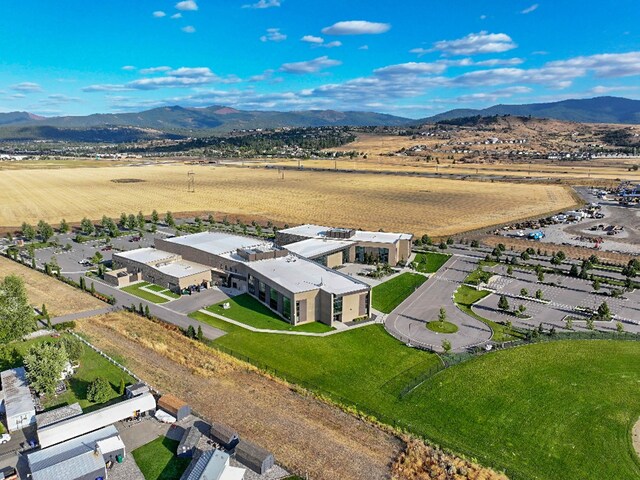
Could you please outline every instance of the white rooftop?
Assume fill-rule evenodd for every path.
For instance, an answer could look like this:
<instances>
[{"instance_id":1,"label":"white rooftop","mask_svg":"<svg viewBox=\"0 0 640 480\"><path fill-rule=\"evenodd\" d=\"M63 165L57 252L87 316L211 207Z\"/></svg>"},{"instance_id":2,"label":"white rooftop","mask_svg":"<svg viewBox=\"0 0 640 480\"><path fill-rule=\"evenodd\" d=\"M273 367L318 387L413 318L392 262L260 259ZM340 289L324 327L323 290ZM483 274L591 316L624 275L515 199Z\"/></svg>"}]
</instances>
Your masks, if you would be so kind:
<instances>
[{"instance_id":1,"label":"white rooftop","mask_svg":"<svg viewBox=\"0 0 640 480\"><path fill-rule=\"evenodd\" d=\"M155 249L151 247L142 248L125 252L118 252L113 254L114 257L120 257L145 264L149 264L171 259L177 256L176 254Z\"/></svg>"},{"instance_id":2,"label":"white rooftop","mask_svg":"<svg viewBox=\"0 0 640 480\"><path fill-rule=\"evenodd\" d=\"M248 268L263 275L293 293L299 293L319 289L338 295L343 295L368 289L368 285L355 279L326 268L315 262L292 254L285 257L246 262Z\"/></svg>"},{"instance_id":3,"label":"white rooftop","mask_svg":"<svg viewBox=\"0 0 640 480\"><path fill-rule=\"evenodd\" d=\"M211 268L204 265L181 260L183 261L177 261L164 265L156 267L157 270L164 274L178 278L182 278L188 276L206 272L211 270Z\"/></svg>"},{"instance_id":4,"label":"white rooftop","mask_svg":"<svg viewBox=\"0 0 640 480\"><path fill-rule=\"evenodd\" d=\"M389 243L394 243L399 240L411 240L413 235L404 233L380 232L361 231L356 230L354 235L347 240L362 242ZM332 241L339 241L344 240L327 237L325 233L336 228L311 224L307 224L282 230L279 232L310 238L326 238Z\"/></svg>"},{"instance_id":5,"label":"white rooftop","mask_svg":"<svg viewBox=\"0 0 640 480\"><path fill-rule=\"evenodd\" d=\"M319 238L310 238L308 239L286 245L285 248L288 250L306 258L313 258L340 250L349 247L355 243L350 240Z\"/></svg>"},{"instance_id":6,"label":"white rooftop","mask_svg":"<svg viewBox=\"0 0 640 480\"><path fill-rule=\"evenodd\" d=\"M7 370L0 373L0 376L4 398L6 418L8 419L23 414L28 413L35 414L35 408L32 396L28 384L24 367L18 367L18 368Z\"/></svg>"},{"instance_id":7,"label":"white rooftop","mask_svg":"<svg viewBox=\"0 0 640 480\"><path fill-rule=\"evenodd\" d=\"M181 245L189 246L215 255L221 255L227 253L234 252L238 249L265 246L269 246L272 244L260 239L222 232L202 232L199 233L166 239L165 241Z\"/></svg>"},{"instance_id":8,"label":"white rooftop","mask_svg":"<svg viewBox=\"0 0 640 480\"><path fill-rule=\"evenodd\" d=\"M243 480L245 472L244 468L230 466L230 455L217 449L203 452L196 462L191 471L186 478L186 480Z\"/></svg>"}]
</instances>

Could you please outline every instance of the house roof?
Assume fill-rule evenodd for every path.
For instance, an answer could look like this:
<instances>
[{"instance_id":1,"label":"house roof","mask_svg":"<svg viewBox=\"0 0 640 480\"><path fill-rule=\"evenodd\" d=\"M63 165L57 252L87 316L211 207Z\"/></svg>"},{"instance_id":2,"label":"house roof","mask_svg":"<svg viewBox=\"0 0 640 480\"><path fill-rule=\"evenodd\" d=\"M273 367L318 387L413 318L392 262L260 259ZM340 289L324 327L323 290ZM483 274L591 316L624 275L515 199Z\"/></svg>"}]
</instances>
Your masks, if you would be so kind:
<instances>
[{"instance_id":1,"label":"house roof","mask_svg":"<svg viewBox=\"0 0 640 480\"><path fill-rule=\"evenodd\" d=\"M310 238L304 240L286 245L286 249L303 257L312 259L317 257L335 252L354 245L354 242L350 240L319 238Z\"/></svg>"},{"instance_id":2,"label":"house roof","mask_svg":"<svg viewBox=\"0 0 640 480\"><path fill-rule=\"evenodd\" d=\"M256 444L243 440L235 447L235 454L238 461L242 463L247 462L252 462L255 464L261 464L270 457L273 457L272 453Z\"/></svg>"},{"instance_id":3,"label":"house roof","mask_svg":"<svg viewBox=\"0 0 640 480\"><path fill-rule=\"evenodd\" d=\"M7 419L19 415L27 413L35 414L35 408L33 398L30 391L27 379L25 367L19 367L13 369L7 370L0 373L0 377L5 403L5 411Z\"/></svg>"},{"instance_id":4,"label":"house roof","mask_svg":"<svg viewBox=\"0 0 640 480\"><path fill-rule=\"evenodd\" d=\"M61 421L81 415L83 411L78 402L73 404L68 405L36 415L36 423L38 428L43 428Z\"/></svg>"},{"instance_id":5,"label":"house roof","mask_svg":"<svg viewBox=\"0 0 640 480\"><path fill-rule=\"evenodd\" d=\"M227 253L234 252L239 249L243 249L268 245L272 244L256 238L222 232L202 232L194 234L165 239L166 242L188 246L209 253L216 255L221 255Z\"/></svg>"},{"instance_id":6,"label":"house roof","mask_svg":"<svg viewBox=\"0 0 640 480\"><path fill-rule=\"evenodd\" d=\"M371 287L356 279L324 267L316 262L292 254L285 257L255 261L246 263L248 268L264 276L293 293L300 293L320 289L333 294L342 295L367 290Z\"/></svg>"},{"instance_id":7,"label":"house roof","mask_svg":"<svg viewBox=\"0 0 640 480\"><path fill-rule=\"evenodd\" d=\"M168 408L176 411L183 407L188 405L187 403L175 396L171 394L164 394L158 401L158 408L166 409Z\"/></svg>"},{"instance_id":8,"label":"house roof","mask_svg":"<svg viewBox=\"0 0 640 480\"><path fill-rule=\"evenodd\" d=\"M160 262L164 260L168 261L176 257L176 254L160 250L150 247L143 248L122 252L113 253L113 257L119 257L145 264Z\"/></svg>"},{"instance_id":9,"label":"house roof","mask_svg":"<svg viewBox=\"0 0 640 480\"><path fill-rule=\"evenodd\" d=\"M348 239L357 242L387 243L392 244L400 240L411 240L414 235L405 233L377 232L364 231L356 230L354 235ZM342 240L329 237L325 234L329 231L340 230L331 227L321 226L312 224L308 224L281 230L280 233L290 234L310 238L326 238L332 241L338 241Z\"/></svg>"},{"instance_id":10,"label":"house roof","mask_svg":"<svg viewBox=\"0 0 640 480\"><path fill-rule=\"evenodd\" d=\"M230 427L220 423L213 423L210 430L210 435L216 439L221 441L226 444L238 438L237 432Z\"/></svg>"},{"instance_id":11,"label":"house roof","mask_svg":"<svg viewBox=\"0 0 640 480\"><path fill-rule=\"evenodd\" d=\"M203 452L201 456L192 464L190 473L182 477L182 480L243 480L246 469L229 466L230 456L226 453L216 449Z\"/></svg>"},{"instance_id":12,"label":"house roof","mask_svg":"<svg viewBox=\"0 0 640 480\"><path fill-rule=\"evenodd\" d=\"M211 268L201 264L181 260L157 267L155 269L164 274L177 278L181 278L202 273L210 272Z\"/></svg>"}]
</instances>

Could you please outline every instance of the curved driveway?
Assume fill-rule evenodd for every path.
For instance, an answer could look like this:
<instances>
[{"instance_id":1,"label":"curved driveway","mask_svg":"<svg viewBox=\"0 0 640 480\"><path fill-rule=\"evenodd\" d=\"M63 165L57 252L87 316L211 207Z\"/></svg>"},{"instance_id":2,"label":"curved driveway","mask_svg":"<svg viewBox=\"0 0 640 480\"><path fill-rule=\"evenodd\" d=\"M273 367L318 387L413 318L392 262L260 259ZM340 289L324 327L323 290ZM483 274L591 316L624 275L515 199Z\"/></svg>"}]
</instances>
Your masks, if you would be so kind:
<instances>
[{"instance_id":1,"label":"curved driveway","mask_svg":"<svg viewBox=\"0 0 640 480\"><path fill-rule=\"evenodd\" d=\"M388 332L405 343L411 343L442 352L442 341L447 338L451 343L453 351L462 351L471 346L483 343L491 339L492 331L487 325L464 313L458 309L453 301L453 294L468 274L476 268L477 260L461 256L453 255L443 266L440 270L429 279L391 313L386 317L385 326ZM439 334L426 328L426 323L437 319L440 307L446 308L448 321L457 325L459 329L455 334Z\"/></svg>"}]
</instances>

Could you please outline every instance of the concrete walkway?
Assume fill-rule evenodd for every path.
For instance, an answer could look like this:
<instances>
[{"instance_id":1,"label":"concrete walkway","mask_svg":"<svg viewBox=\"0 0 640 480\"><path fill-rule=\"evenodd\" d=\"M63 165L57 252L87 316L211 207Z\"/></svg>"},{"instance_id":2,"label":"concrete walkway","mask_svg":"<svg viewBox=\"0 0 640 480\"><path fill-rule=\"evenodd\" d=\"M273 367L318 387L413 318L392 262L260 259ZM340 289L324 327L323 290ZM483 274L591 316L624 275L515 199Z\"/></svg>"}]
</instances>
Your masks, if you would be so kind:
<instances>
[{"instance_id":1,"label":"concrete walkway","mask_svg":"<svg viewBox=\"0 0 640 480\"><path fill-rule=\"evenodd\" d=\"M112 306L109 306L104 308L77 312L52 318L50 322L54 325L66 322L73 321L94 316L106 314L118 309Z\"/></svg>"},{"instance_id":2,"label":"concrete walkway","mask_svg":"<svg viewBox=\"0 0 640 480\"><path fill-rule=\"evenodd\" d=\"M366 321L351 326L347 326L343 324L339 324L339 327L333 327L336 329L326 332L320 333L284 330L264 329L255 328L246 324L212 312L202 309L199 312L253 332L258 333L287 335L317 337L324 337L340 333L362 327L375 324L375 320Z\"/></svg>"}]
</instances>

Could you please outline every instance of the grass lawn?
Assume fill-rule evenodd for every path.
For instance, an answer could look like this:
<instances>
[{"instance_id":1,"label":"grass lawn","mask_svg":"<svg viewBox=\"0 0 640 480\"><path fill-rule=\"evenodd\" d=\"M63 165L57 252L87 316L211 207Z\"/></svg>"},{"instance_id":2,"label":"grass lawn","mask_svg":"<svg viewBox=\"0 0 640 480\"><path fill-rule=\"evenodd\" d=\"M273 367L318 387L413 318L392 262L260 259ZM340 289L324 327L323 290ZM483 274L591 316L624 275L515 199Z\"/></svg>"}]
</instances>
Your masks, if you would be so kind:
<instances>
[{"instance_id":1,"label":"grass lawn","mask_svg":"<svg viewBox=\"0 0 640 480\"><path fill-rule=\"evenodd\" d=\"M418 271L424 273L434 273L439 270L442 266L452 255L432 252L427 253L418 253L415 258L413 262L414 268Z\"/></svg>"},{"instance_id":2,"label":"grass lawn","mask_svg":"<svg viewBox=\"0 0 640 480\"><path fill-rule=\"evenodd\" d=\"M211 312L218 314L256 328L262 329L281 330L300 331L320 333L334 330L330 326L317 322L296 326L290 325L267 307L248 293L246 293L226 300L230 305L229 309L223 309L222 304L211 305L205 309ZM198 317L199 320L209 322Z\"/></svg>"},{"instance_id":3,"label":"grass lawn","mask_svg":"<svg viewBox=\"0 0 640 480\"><path fill-rule=\"evenodd\" d=\"M152 285L146 282L140 282L133 285L121 288L121 290L138 297L144 299L153 303L159 304L168 302L167 299L146 291L142 290L141 291L141 287L146 287Z\"/></svg>"},{"instance_id":4,"label":"grass lawn","mask_svg":"<svg viewBox=\"0 0 640 480\"><path fill-rule=\"evenodd\" d=\"M484 271L480 266L472 272L465 278L464 282L473 285L477 285L481 283L486 283L493 274L494 273Z\"/></svg>"},{"instance_id":5,"label":"grass lawn","mask_svg":"<svg viewBox=\"0 0 640 480\"><path fill-rule=\"evenodd\" d=\"M110 362L85 345L79 363L79 367L74 375L69 380L69 388L62 394L45 400L44 405L46 410L73 403L78 402L85 412L104 406L106 404L95 404L87 400L87 390L90 383L97 377L103 377L112 385L112 391L108 403L118 400L120 396L117 391L120 384L120 378L124 379L125 384L134 384L135 380ZM0 354L0 369L14 368L23 365L22 357L32 345L36 345L48 341L57 341L57 339L49 337L42 337L24 342L17 342L10 344L4 354Z\"/></svg>"},{"instance_id":6,"label":"grass lawn","mask_svg":"<svg viewBox=\"0 0 640 480\"><path fill-rule=\"evenodd\" d=\"M157 285L153 284L149 284L145 286L145 288L156 292L161 293L166 296L170 297L174 299L180 298L180 295L175 293L168 289L164 287Z\"/></svg>"},{"instance_id":7,"label":"grass lawn","mask_svg":"<svg viewBox=\"0 0 640 480\"><path fill-rule=\"evenodd\" d=\"M384 313L390 313L399 305L421 285L428 279L424 275L406 272L383 283L372 288L372 304L373 308Z\"/></svg>"},{"instance_id":8,"label":"grass lawn","mask_svg":"<svg viewBox=\"0 0 640 480\"><path fill-rule=\"evenodd\" d=\"M630 430L640 414L640 342L590 341L568 341L538 344L490 354L449 369L430 379L406 398L407 403L422 408L414 408L412 421L419 431L435 442L473 456L487 464L504 468L511 479L576 479L587 480L640 478L640 460L632 450Z\"/></svg>"},{"instance_id":9,"label":"grass lawn","mask_svg":"<svg viewBox=\"0 0 640 480\"><path fill-rule=\"evenodd\" d=\"M445 321L443 322L437 321L433 321L426 324L426 328L437 333L450 334L454 333L458 331L458 326L450 322Z\"/></svg>"},{"instance_id":10,"label":"grass lawn","mask_svg":"<svg viewBox=\"0 0 640 480\"><path fill-rule=\"evenodd\" d=\"M160 437L155 440L145 445L134 450L132 454L138 466L142 472L146 480L172 480L180 478L188 466L191 460L190 458L180 458L176 456L177 448L180 442L163 437Z\"/></svg>"},{"instance_id":11,"label":"grass lawn","mask_svg":"<svg viewBox=\"0 0 640 480\"><path fill-rule=\"evenodd\" d=\"M486 291L479 291L471 287L462 284L454 294L454 301L460 310L469 315L486 324L491 327L494 333L492 339L497 342L504 342L519 339L520 337L516 335L509 329L506 326L482 317L472 310L472 305L490 294Z\"/></svg>"}]
</instances>

